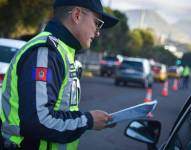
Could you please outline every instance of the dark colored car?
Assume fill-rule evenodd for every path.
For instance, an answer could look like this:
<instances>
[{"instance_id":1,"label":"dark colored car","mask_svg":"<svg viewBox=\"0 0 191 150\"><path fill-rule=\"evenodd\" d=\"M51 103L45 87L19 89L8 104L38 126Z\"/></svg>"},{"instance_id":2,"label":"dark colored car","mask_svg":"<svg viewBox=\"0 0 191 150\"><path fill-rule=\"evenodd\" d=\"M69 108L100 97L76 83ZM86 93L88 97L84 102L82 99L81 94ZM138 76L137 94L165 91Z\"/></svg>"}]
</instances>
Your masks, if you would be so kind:
<instances>
[{"instance_id":1,"label":"dark colored car","mask_svg":"<svg viewBox=\"0 0 191 150\"><path fill-rule=\"evenodd\" d=\"M180 112L176 121L175 122L168 138L160 148L160 150L191 150L191 95ZM151 150L158 150L157 146L156 145L160 136L160 132L161 126L160 122L155 120L133 120L132 123L131 121L125 131L125 135L136 140L143 142L148 144L148 149Z\"/></svg>"},{"instance_id":2,"label":"dark colored car","mask_svg":"<svg viewBox=\"0 0 191 150\"><path fill-rule=\"evenodd\" d=\"M106 56L102 58L100 62L100 75L103 76L110 76L114 75L116 68L116 67L120 65L122 60L122 57L114 56Z\"/></svg>"},{"instance_id":3,"label":"dark colored car","mask_svg":"<svg viewBox=\"0 0 191 150\"><path fill-rule=\"evenodd\" d=\"M144 87L147 88L151 86L153 81L153 79L150 64L148 60L147 59L139 58L133 58L127 57L129 58L124 58L124 59L121 64L116 70L115 79L115 85L119 85L121 83L126 83L124 84L133 83L140 84Z\"/></svg>"}]
</instances>

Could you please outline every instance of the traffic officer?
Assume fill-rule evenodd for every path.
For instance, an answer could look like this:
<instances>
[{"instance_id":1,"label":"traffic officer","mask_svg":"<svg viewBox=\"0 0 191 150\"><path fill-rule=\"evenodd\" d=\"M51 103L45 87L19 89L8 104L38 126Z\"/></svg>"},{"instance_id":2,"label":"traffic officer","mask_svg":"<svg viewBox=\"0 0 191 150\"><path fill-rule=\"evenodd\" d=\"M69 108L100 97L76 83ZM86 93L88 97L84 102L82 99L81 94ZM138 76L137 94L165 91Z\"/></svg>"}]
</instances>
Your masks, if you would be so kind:
<instances>
[{"instance_id":1,"label":"traffic officer","mask_svg":"<svg viewBox=\"0 0 191 150\"><path fill-rule=\"evenodd\" d=\"M185 65L182 71L182 79L183 77L182 86L183 89L188 89L189 85L189 79L190 73L190 69L188 65Z\"/></svg>"},{"instance_id":2,"label":"traffic officer","mask_svg":"<svg viewBox=\"0 0 191 150\"><path fill-rule=\"evenodd\" d=\"M5 149L15 149L38 150L36 149L45 150L76 150L79 142L79 138L86 130L91 129L99 130L108 127L106 123L112 119L108 113L100 110L93 110L89 112L81 112L78 107L80 98L80 85L76 73L76 69L74 63L75 54L79 52L81 48L90 48L91 43L95 37L99 36L101 28L108 28L114 26L118 21L116 18L104 13L100 0L56 0L54 3L54 16L48 23L43 32L42 32L32 39L23 47L18 52L12 60L4 81L2 89L2 111L1 115L2 125L2 133L4 140L4 145Z\"/></svg>"}]
</instances>

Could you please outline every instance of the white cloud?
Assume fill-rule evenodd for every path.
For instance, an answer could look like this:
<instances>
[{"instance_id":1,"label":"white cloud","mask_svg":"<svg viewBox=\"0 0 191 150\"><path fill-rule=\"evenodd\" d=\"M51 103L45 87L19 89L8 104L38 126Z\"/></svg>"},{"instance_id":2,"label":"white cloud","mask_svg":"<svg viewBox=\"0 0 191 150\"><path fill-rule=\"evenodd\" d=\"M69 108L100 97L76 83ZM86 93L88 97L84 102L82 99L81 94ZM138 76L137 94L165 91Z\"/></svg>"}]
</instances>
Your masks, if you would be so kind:
<instances>
[{"instance_id":1,"label":"white cloud","mask_svg":"<svg viewBox=\"0 0 191 150\"><path fill-rule=\"evenodd\" d=\"M191 11L191 0L102 0L103 4L106 6L110 5L112 8L122 10L120 11L130 10L128 9L145 8L153 9L155 10L164 17L170 22L172 22L182 18L186 18L190 19Z\"/></svg>"}]
</instances>

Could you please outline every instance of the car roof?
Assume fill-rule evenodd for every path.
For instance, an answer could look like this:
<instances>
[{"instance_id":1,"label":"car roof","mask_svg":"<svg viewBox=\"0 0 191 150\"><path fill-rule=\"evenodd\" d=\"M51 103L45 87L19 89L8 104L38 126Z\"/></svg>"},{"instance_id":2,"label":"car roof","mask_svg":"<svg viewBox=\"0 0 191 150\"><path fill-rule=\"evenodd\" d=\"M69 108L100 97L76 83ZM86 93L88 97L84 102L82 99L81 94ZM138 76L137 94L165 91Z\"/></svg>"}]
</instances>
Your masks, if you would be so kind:
<instances>
[{"instance_id":1,"label":"car roof","mask_svg":"<svg viewBox=\"0 0 191 150\"><path fill-rule=\"evenodd\" d=\"M25 41L12 39L0 38L0 46L4 46L9 47L18 48L18 49L22 47L26 42Z\"/></svg>"}]
</instances>

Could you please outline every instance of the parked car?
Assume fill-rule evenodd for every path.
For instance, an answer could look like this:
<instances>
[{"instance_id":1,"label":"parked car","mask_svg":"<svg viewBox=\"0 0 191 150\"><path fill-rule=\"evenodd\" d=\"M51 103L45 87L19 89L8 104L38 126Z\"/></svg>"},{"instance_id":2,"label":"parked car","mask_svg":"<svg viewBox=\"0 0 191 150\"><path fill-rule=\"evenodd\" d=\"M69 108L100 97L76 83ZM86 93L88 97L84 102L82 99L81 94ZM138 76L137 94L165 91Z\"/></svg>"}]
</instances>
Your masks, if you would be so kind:
<instances>
[{"instance_id":1,"label":"parked car","mask_svg":"<svg viewBox=\"0 0 191 150\"><path fill-rule=\"evenodd\" d=\"M1 53L0 58L0 86L2 86L2 82L4 78L4 76L9 66L9 64L15 53L26 43L25 41L10 39L0 38L0 55Z\"/></svg>"},{"instance_id":2,"label":"parked car","mask_svg":"<svg viewBox=\"0 0 191 150\"><path fill-rule=\"evenodd\" d=\"M149 62L147 59L139 58L135 58L125 57L122 62L120 66L116 69L115 80L115 85L119 85L121 83L136 83L140 84L144 87L147 88L152 85L153 79L152 73L151 71L151 67Z\"/></svg>"},{"instance_id":3,"label":"parked car","mask_svg":"<svg viewBox=\"0 0 191 150\"><path fill-rule=\"evenodd\" d=\"M153 64L151 68L152 70L153 76L156 81L163 81L163 82L168 78L166 65L158 63L154 63L156 64Z\"/></svg>"},{"instance_id":4,"label":"parked car","mask_svg":"<svg viewBox=\"0 0 191 150\"><path fill-rule=\"evenodd\" d=\"M100 64L100 75L103 76L113 76L115 72L117 66L119 66L121 64L123 57L119 55L115 56L106 56L101 59Z\"/></svg>"},{"instance_id":5,"label":"parked car","mask_svg":"<svg viewBox=\"0 0 191 150\"><path fill-rule=\"evenodd\" d=\"M131 138L145 143L148 144L148 149L151 150L158 150L156 149L165 150L191 150L191 96L190 96L187 101L178 115L176 120L172 128L168 137L160 147L158 149L156 145L159 139L160 135L161 124L159 121L155 120L142 120L140 119L131 121L128 126L125 130L125 135ZM167 129L162 129L166 132Z\"/></svg>"},{"instance_id":6,"label":"parked car","mask_svg":"<svg viewBox=\"0 0 191 150\"><path fill-rule=\"evenodd\" d=\"M179 67L175 66L169 66L168 69L168 77L171 78L179 78L181 73L181 71Z\"/></svg>"}]
</instances>

